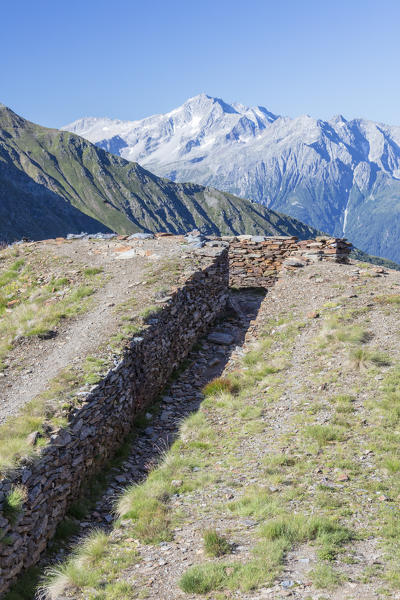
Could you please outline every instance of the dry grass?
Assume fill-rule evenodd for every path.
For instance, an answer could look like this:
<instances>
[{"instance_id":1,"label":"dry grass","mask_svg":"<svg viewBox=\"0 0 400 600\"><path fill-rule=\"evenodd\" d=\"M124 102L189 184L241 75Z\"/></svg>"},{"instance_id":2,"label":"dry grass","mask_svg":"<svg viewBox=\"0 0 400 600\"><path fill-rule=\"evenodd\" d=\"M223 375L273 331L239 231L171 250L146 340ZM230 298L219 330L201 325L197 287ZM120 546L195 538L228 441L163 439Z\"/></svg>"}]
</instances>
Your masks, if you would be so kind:
<instances>
[{"instance_id":1,"label":"dry grass","mask_svg":"<svg viewBox=\"0 0 400 600\"><path fill-rule=\"evenodd\" d=\"M1 253L3 270L0 274L0 369L6 367L4 362L11 348L22 339L36 336L45 337L55 330L61 320L75 316L85 311L89 305L89 298L103 283L101 269L89 268L72 277L59 276L60 270L68 271L61 259L55 259L44 253L39 257L26 252L17 258L14 254L18 251L7 249Z\"/></svg>"}]
</instances>

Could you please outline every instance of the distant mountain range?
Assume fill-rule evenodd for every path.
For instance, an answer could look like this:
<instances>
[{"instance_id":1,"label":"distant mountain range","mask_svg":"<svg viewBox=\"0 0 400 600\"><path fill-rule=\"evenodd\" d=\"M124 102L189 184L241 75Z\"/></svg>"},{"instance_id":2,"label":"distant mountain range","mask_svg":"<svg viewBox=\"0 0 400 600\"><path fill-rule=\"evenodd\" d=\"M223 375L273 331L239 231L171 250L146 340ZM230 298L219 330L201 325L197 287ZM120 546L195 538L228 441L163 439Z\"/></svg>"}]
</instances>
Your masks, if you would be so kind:
<instances>
[{"instance_id":1,"label":"distant mountain range","mask_svg":"<svg viewBox=\"0 0 400 600\"><path fill-rule=\"evenodd\" d=\"M293 218L285 216L261 206L202 185L174 183L166 179L158 177L136 164L109 153L75 134L42 127L24 119L5 106L0 104L0 241L10 242L25 237L40 239L80 232L115 231L119 233L130 233L140 231L165 231L182 234L196 227L209 234L235 234L244 233L274 235L296 235L303 239L313 237L318 232Z\"/></svg>"},{"instance_id":2,"label":"distant mountain range","mask_svg":"<svg viewBox=\"0 0 400 600\"><path fill-rule=\"evenodd\" d=\"M171 112L135 121L123 121L104 118L83 118L63 128L80 135L106 150L131 161L136 161L158 175L180 182L191 181L223 190L255 201L266 207L286 213L318 229L337 236L346 236L358 247L370 253L400 261L400 127L385 125L362 119L348 121L340 115L326 121L304 116L293 119L276 115L261 107L249 108L239 104L229 104L220 99L201 94L189 100Z\"/></svg>"}]
</instances>

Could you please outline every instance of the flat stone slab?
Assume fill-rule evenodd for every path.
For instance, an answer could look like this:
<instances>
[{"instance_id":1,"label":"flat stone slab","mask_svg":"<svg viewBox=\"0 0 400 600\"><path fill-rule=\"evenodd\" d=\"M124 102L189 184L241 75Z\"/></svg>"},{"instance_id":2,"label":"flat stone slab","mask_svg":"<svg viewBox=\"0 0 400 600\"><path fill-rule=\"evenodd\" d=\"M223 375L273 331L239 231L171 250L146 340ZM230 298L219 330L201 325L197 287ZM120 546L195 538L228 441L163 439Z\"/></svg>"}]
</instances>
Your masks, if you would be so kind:
<instances>
[{"instance_id":1,"label":"flat stone slab","mask_svg":"<svg viewBox=\"0 0 400 600\"><path fill-rule=\"evenodd\" d=\"M207 337L208 341L209 341L216 344L223 345L229 345L233 343L234 339L234 338L231 334L227 333L217 332L211 332Z\"/></svg>"},{"instance_id":2,"label":"flat stone slab","mask_svg":"<svg viewBox=\"0 0 400 600\"><path fill-rule=\"evenodd\" d=\"M305 265L306 264L302 261L294 258L289 258L285 260L283 264L285 266L300 267L304 267Z\"/></svg>"},{"instance_id":3,"label":"flat stone slab","mask_svg":"<svg viewBox=\"0 0 400 600\"><path fill-rule=\"evenodd\" d=\"M151 233L134 233L127 238L128 240L137 239L141 240L154 239L155 237L155 235Z\"/></svg>"}]
</instances>

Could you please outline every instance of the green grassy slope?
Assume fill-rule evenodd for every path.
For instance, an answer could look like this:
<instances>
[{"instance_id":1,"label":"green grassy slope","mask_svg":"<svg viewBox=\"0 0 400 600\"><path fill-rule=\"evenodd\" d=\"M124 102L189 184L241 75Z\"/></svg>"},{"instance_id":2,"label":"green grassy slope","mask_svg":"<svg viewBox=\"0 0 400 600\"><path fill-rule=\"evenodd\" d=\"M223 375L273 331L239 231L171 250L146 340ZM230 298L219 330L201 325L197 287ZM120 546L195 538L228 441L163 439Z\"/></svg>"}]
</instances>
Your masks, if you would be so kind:
<instances>
[{"instance_id":1,"label":"green grassy slope","mask_svg":"<svg viewBox=\"0 0 400 600\"><path fill-rule=\"evenodd\" d=\"M357 248L353 248L351 252L350 257L356 260L377 265L386 268L396 270L400 270L400 264L385 258L370 255L362 251Z\"/></svg>"},{"instance_id":2,"label":"green grassy slope","mask_svg":"<svg viewBox=\"0 0 400 600\"><path fill-rule=\"evenodd\" d=\"M236 234L243 233L281 235L297 235L301 238L310 238L317 234L316 230L296 220L229 194L194 184L177 184L154 175L139 166L106 152L76 135L42 127L23 119L5 106L0 105L0 240L12 241L23 236L39 239L84 230L89 232L114 230L119 233L129 233L139 231L167 231L180 234L196 227L209 234Z\"/></svg>"}]
</instances>

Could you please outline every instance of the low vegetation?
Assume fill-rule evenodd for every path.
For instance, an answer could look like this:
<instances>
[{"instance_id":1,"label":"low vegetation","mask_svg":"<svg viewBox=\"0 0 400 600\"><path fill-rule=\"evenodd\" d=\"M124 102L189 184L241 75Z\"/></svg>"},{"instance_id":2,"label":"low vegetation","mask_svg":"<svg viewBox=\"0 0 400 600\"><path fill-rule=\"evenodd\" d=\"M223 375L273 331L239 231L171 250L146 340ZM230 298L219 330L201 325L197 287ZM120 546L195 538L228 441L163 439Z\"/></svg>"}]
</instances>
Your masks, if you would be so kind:
<instances>
[{"instance_id":1,"label":"low vegetation","mask_svg":"<svg viewBox=\"0 0 400 600\"><path fill-rule=\"evenodd\" d=\"M215 529L204 531L203 536L205 553L209 556L218 557L222 556L231 552L231 546L227 540L223 536L219 535Z\"/></svg>"},{"instance_id":2,"label":"low vegetation","mask_svg":"<svg viewBox=\"0 0 400 600\"><path fill-rule=\"evenodd\" d=\"M22 251L10 248L0 252L0 264L2 271L0 275L0 370L6 366L4 362L11 348L25 338L36 337L51 337L61 320L75 316L88 309L90 297L102 284L102 268L84 268L68 277L59 275L67 270L61 259L57 259L49 254L44 253L40 256L26 249Z\"/></svg>"},{"instance_id":3,"label":"low vegetation","mask_svg":"<svg viewBox=\"0 0 400 600\"><path fill-rule=\"evenodd\" d=\"M54 329L61 320L80 314L90 307L90 295L104 284L105 278L102 268L96 267L79 268L70 279L66 277L54 277L51 273L66 270L65 263L44 252L37 255L25 248L23 259L18 257L19 249L7 248L0 256L0 262L7 266L0 275L0 371L2 367L1 360L18 340L14 336L17 330L22 337L42 336ZM60 427L67 425L69 411L80 401L76 394L80 390L87 390L98 382L114 364L114 355L122 352L127 341L144 328L149 320L163 307L159 304L153 304L139 312L135 295L114 308L120 319L115 333L107 343L98 346L95 353L85 357L80 364L64 368L49 382L45 391L23 406L16 415L0 425L0 471L16 466L23 457L34 456L47 442L51 434ZM155 277L157 281L164 280L163 294L175 283L181 272L175 259L166 258L147 269L148 279ZM148 292L149 302L158 289L152 285ZM13 301L14 295L17 300L14 308L7 308L7 304ZM20 320L22 314L28 317Z\"/></svg>"},{"instance_id":4,"label":"low vegetation","mask_svg":"<svg viewBox=\"0 0 400 600\"><path fill-rule=\"evenodd\" d=\"M51 599L70 594L76 599L127 600L146 596L149 586L145 571L136 567L146 545L171 543L171 553L186 532L191 532L191 565L173 582L184 593L222 599L272 585L271 597L279 597L282 582L297 559L308 555L310 564L305 570L305 580L311 583L309 596L327 597L333 589L350 583L358 589L367 584L382 597L392 597L399 590L400 522L398 512L400 459L398 433L400 422L400 358L398 350L381 338L376 324L385 308L385 302L348 309L341 300L321 307L320 318L304 320L288 311L265 322L265 329L231 371L205 385L201 409L181 423L177 439L142 484L128 487L116 506L117 519L114 531L105 538L97 531L65 562L49 572L44 588ZM357 291L360 296L369 293L373 278ZM391 324L396 332L397 314L393 311ZM94 552L91 545L102 548L101 552ZM366 565L370 557L376 562Z\"/></svg>"},{"instance_id":5,"label":"low vegetation","mask_svg":"<svg viewBox=\"0 0 400 600\"><path fill-rule=\"evenodd\" d=\"M22 486L14 486L8 494L3 502L2 510L4 515L9 522L13 524L17 520L18 516L22 513L23 509L23 505L27 498L27 494L26 489Z\"/></svg>"},{"instance_id":6,"label":"low vegetation","mask_svg":"<svg viewBox=\"0 0 400 600\"><path fill-rule=\"evenodd\" d=\"M114 543L103 531L93 531L69 560L61 566L50 568L47 575L48 583L44 583L45 592L48 598L57 600L67 587L94 589L99 586L100 590L95 598L99 600L117 600L132 597L133 589L132 585L127 582L119 582L103 583L102 578L102 573L105 566L112 577L117 577L119 572L128 565L134 564L138 559L137 551L129 544Z\"/></svg>"}]
</instances>

